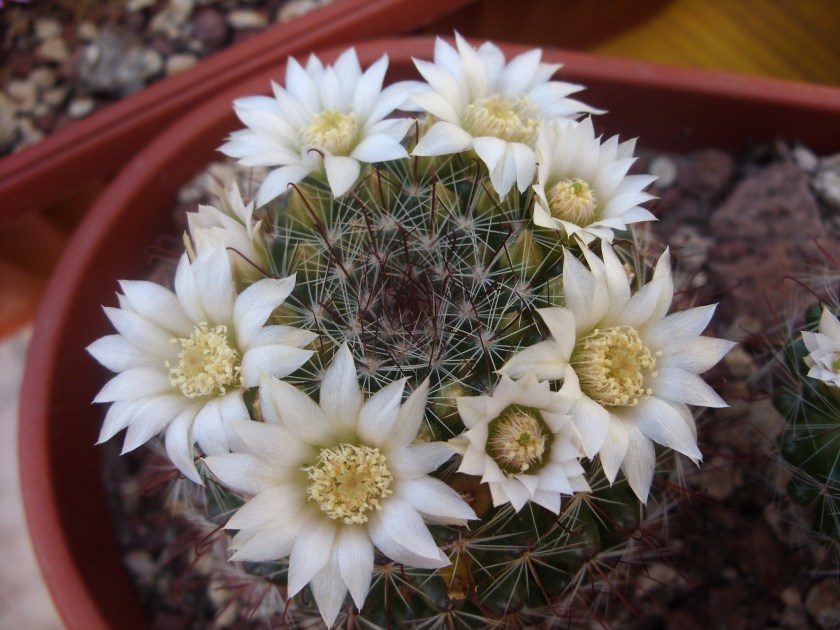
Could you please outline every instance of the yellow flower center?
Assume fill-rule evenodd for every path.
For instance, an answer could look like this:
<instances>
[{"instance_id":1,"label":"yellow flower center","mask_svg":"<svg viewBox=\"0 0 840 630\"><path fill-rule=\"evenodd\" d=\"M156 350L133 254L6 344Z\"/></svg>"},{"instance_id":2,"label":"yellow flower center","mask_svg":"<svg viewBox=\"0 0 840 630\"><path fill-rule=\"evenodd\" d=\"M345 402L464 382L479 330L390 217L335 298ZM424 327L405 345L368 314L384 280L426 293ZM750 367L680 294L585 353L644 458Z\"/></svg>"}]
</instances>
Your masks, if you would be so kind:
<instances>
[{"instance_id":1,"label":"yellow flower center","mask_svg":"<svg viewBox=\"0 0 840 630\"><path fill-rule=\"evenodd\" d=\"M588 183L578 178L561 180L550 188L547 197L550 211L553 217L578 225L585 226L592 222L595 217L595 211L597 207L597 198Z\"/></svg>"},{"instance_id":2,"label":"yellow flower center","mask_svg":"<svg viewBox=\"0 0 840 630\"><path fill-rule=\"evenodd\" d=\"M524 473L535 465L540 463L548 445L548 432L537 411L511 405L498 418L492 421L490 426L487 451L503 471L512 474Z\"/></svg>"},{"instance_id":3,"label":"yellow flower center","mask_svg":"<svg viewBox=\"0 0 840 630\"><path fill-rule=\"evenodd\" d=\"M195 325L193 332L189 337L173 339L171 342L180 344L181 350L178 355L178 364L173 366L168 360L165 364L169 371L169 377L171 385L180 389L184 396L191 398L224 395L230 387L241 387L240 356L238 351L229 344L226 325L219 325L211 328L206 321Z\"/></svg>"},{"instance_id":4,"label":"yellow flower center","mask_svg":"<svg viewBox=\"0 0 840 630\"><path fill-rule=\"evenodd\" d=\"M353 146L358 130L354 113L346 114L335 111L326 110L316 113L312 118L309 125L300 129L300 136L304 144L316 146L325 150L334 155L347 155Z\"/></svg>"},{"instance_id":5,"label":"yellow flower center","mask_svg":"<svg viewBox=\"0 0 840 630\"><path fill-rule=\"evenodd\" d=\"M591 334L579 341L570 361L578 376L582 392L594 401L607 406L633 406L638 404L640 396L651 394L651 390L644 386L646 377L650 375L655 376L656 361L654 356L642 342L636 330L628 326L618 326L601 329L595 329Z\"/></svg>"},{"instance_id":6,"label":"yellow flower center","mask_svg":"<svg viewBox=\"0 0 840 630\"><path fill-rule=\"evenodd\" d=\"M335 520L340 520L345 524L362 524L368 521L368 513L372 510L381 510L382 506L380 500L393 493L390 487L394 478L386 466L386 456L377 448L342 443L333 448L325 448L320 451L316 465L306 470L310 483L308 490L309 499L315 501L323 512Z\"/></svg>"},{"instance_id":7,"label":"yellow flower center","mask_svg":"<svg viewBox=\"0 0 840 630\"><path fill-rule=\"evenodd\" d=\"M541 120L537 106L530 103L528 96L524 95L515 98L503 99L498 93L489 97L475 101L468 106L464 112L462 119L463 128L475 137L486 136L493 136L509 142L517 142L531 145L536 141Z\"/></svg>"},{"instance_id":8,"label":"yellow flower center","mask_svg":"<svg viewBox=\"0 0 840 630\"><path fill-rule=\"evenodd\" d=\"M840 372L840 354L835 354L835 358L832 363L831 366L833 371L837 373L838 372Z\"/></svg>"}]
</instances>

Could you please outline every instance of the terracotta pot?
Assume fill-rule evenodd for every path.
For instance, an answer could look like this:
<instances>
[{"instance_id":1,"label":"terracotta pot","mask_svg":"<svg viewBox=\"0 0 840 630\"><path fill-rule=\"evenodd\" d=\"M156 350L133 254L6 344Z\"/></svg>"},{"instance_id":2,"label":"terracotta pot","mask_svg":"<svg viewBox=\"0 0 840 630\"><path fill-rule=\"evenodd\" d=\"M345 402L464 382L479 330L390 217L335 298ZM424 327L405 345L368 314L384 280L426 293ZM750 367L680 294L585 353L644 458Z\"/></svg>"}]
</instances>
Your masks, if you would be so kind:
<instances>
[{"instance_id":1,"label":"terracotta pot","mask_svg":"<svg viewBox=\"0 0 840 630\"><path fill-rule=\"evenodd\" d=\"M89 403L108 376L84 350L91 341L112 331L99 306L114 303L117 278L140 278L150 269L148 248L168 227L176 190L215 156L215 149L229 130L238 127L230 103L238 95L267 92L270 78L282 79L283 67L262 70L175 122L129 162L98 200L71 241L50 284L37 321L22 393L20 436L20 461L26 513L41 567L58 609L70 628L148 628L129 577L122 566L102 487L100 452L94 445L103 411ZM578 53L546 51L546 60L566 63L560 77L587 85L584 101L612 111L597 122L607 133L621 132L622 138L640 136L645 146L681 150L711 146L740 150L750 143L782 138L798 138L820 152L840 150L840 90L782 82L663 68L643 63L606 59ZM364 67L387 51L391 59L391 79L415 76L410 57L432 58L433 40L426 38L366 42L356 47ZM332 61L341 50L332 48L319 56ZM507 46L508 57L525 50L525 46Z\"/></svg>"}]
</instances>

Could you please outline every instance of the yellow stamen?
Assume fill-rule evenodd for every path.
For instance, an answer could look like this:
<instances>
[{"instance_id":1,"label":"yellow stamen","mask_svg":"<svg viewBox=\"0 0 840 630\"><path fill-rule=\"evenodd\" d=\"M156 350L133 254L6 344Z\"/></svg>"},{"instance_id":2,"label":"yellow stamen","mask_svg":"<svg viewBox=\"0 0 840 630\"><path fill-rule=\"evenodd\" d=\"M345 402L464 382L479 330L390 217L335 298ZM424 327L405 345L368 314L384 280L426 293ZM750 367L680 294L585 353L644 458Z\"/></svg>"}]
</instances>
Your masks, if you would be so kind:
<instances>
[{"instance_id":1,"label":"yellow stamen","mask_svg":"<svg viewBox=\"0 0 840 630\"><path fill-rule=\"evenodd\" d=\"M304 144L311 145L325 150L334 155L347 155L353 146L358 130L354 113L344 114L340 112L327 110L316 113L312 118L309 125L300 129L300 137Z\"/></svg>"},{"instance_id":2,"label":"yellow stamen","mask_svg":"<svg viewBox=\"0 0 840 630\"><path fill-rule=\"evenodd\" d=\"M618 326L601 329L595 329L591 334L579 341L571 359L571 364L579 377L581 391L594 401L607 406L633 406L639 403L639 397L652 394L651 390L645 387L646 376L655 376L656 361L654 356L642 342L637 331L630 326Z\"/></svg>"},{"instance_id":3,"label":"yellow stamen","mask_svg":"<svg viewBox=\"0 0 840 630\"><path fill-rule=\"evenodd\" d=\"M530 103L528 96L524 95L516 98L503 99L500 94L495 94L489 97L478 100L468 106L464 112L462 119L462 124L465 130L477 137L484 136L493 136L509 142L517 142L531 145L536 141L541 120L537 106Z\"/></svg>"},{"instance_id":4,"label":"yellow stamen","mask_svg":"<svg viewBox=\"0 0 840 630\"><path fill-rule=\"evenodd\" d=\"M578 225L583 226L590 224L595 218L595 211L597 207L597 198L588 183L578 178L573 179L564 179L553 185L549 190L547 196L550 211L553 217Z\"/></svg>"},{"instance_id":5,"label":"yellow stamen","mask_svg":"<svg viewBox=\"0 0 840 630\"><path fill-rule=\"evenodd\" d=\"M320 451L316 465L306 470L310 483L308 490L309 499L315 501L323 512L332 519L339 520L348 525L366 523L370 510L382 510L381 500L394 492L390 488L393 477L386 465L386 456L377 448L342 443L333 448L325 448Z\"/></svg>"},{"instance_id":6,"label":"yellow stamen","mask_svg":"<svg viewBox=\"0 0 840 630\"><path fill-rule=\"evenodd\" d=\"M169 371L170 384L174 387L179 387L184 396L191 398L207 396L219 396L225 394L230 387L241 387L240 356L238 351L229 344L226 325L220 325L210 328L206 321L195 325L193 332L189 337L172 339L172 343L179 343L182 349L178 356L178 364L173 366L168 360L165 364Z\"/></svg>"},{"instance_id":7,"label":"yellow stamen","mask_svg":"<svg viewBox=\"0 0 840 630\"><path fill-rule=\"evenodd\" d=\"M487 450L502 470L510 474L523 473L540 463L548 445L547 431L537 411L514 406L510 406L499 417L491 422L490 433Z\"/></svg>"}]
</instances>

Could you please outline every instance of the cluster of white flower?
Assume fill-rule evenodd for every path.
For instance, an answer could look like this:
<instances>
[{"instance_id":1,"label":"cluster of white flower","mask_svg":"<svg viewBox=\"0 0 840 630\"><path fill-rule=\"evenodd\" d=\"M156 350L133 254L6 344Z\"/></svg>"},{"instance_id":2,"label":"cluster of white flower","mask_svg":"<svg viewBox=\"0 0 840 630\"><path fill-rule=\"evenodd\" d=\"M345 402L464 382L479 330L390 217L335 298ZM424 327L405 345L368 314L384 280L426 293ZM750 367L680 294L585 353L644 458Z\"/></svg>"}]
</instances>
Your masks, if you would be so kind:
<instances>
[{"instance_id":1,"label":"cluster of white flower","mask_svg":"<svg viewBox=\"0 0 840 630\"><path fill-rule=\"evenodd\" d=\"M463 498L432 473L458 453L461 472L482 477L497 507L509 503L517 512L530 501L559 514L561 496L590 491L582 460L596 457L611 484L621 469L639 499L646 502L654 472L654 441L700 461L693 416L686 405L722 406L723 402L697 375L715 365L732 344L702 335L715 307L702 307L668 315L674 291L667 252L660 258L651 281L631 295L631 280L611 245L615 231L655 217L638 205L648 200L649 175L628 175L635 143L596 138L591 118L575 119L596 110L567 97L581 87L550 79L559 66L542 63L537 49L509 61L489 42L476 49L456 34L456 48L438 39L433 62L415 61L424 82L402 82L382 89L388 61L385 56L363 72L352 49L328 67L312 56L305 67L289 59L285 88L273 84L273 95L237 99L234 110L247 128L232 134L221 150L248 166L272 166L253 203L245 204L235 184L227 188L220 210L206 205L190 216L187 247L174 276L174 292L150 282L121 282L120 308L105 309L118 333L96 341L88 351L117 375L103 387L95 402L111 402L99 439L104 442L126 427L124 453L162 432L171 461L188 479L203 483L194 463L195 444L218 481L248 499L225 526L235 531L233 559L263 561L288 558L288 592L291 597L309 583L325 623L334 622L348 592L361 610L374 570L374 548L395 562L431 570L450 563L426 523L462 526L477 516ZM293 292L295 277L268 278L270 246L253 212L308 178L326 182L335 198L352 191L368 163L459 153L478 156L497 195L533 192L533 225L552 231L566 245L562 273L562 305L537 311L550 336L520 350L503 366L492 394L457 398L457 410L466 431L447 442L418 442L427 407L428 381L403 400L405 380L396 381L363 400L353 355L346 344L337 348L320 381L318 403L284 379L310 360L317 334L310 329L272 324L272 315ZM398 109L425 112L425 123L391 115ZM830 363L815 355L813 368L834 373L835 343ZM255 423L242 395L256 390ZM418 143L406 141L407 132L419 128ZM570 251L581 251L589 269ZM590 246L600 240L601 257Z\"/></svg>"}]
</instances>

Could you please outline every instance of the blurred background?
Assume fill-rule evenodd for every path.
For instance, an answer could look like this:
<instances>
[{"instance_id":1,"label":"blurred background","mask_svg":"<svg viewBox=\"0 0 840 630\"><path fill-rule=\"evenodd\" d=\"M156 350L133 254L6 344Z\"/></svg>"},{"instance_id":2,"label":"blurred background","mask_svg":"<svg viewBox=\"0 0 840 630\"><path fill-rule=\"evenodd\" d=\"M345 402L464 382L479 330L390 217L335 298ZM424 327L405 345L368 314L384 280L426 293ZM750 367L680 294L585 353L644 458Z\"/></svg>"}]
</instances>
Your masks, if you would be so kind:
<instances>
[{"instance_id":1,"label":"blurred background","mask_svg":"<svg viewBox=\"0 0 840 630\"><path fill-rule=\"evenodd\" d=\"M120 100L129 98L154 83L189 71L207 57L254 36L278 22L290 22L331 2L327 0L33 0L26 2L7 0L0 4L0 173L22 152ZM468 37L518 42L680 66L836 86L840 83L840 2L835 0L519 0L453 1L450 15L437 10L409 32L450 35L454 29ZM81 193L47 206L20 209L0 196L0 493L0 628L59 628L27 543L17 486L16 451L17 395L31 323L47 280L75 226L108 178L104 177ZM110 60L103 71L102 58Z\"/></svg>"}]
</instances>

